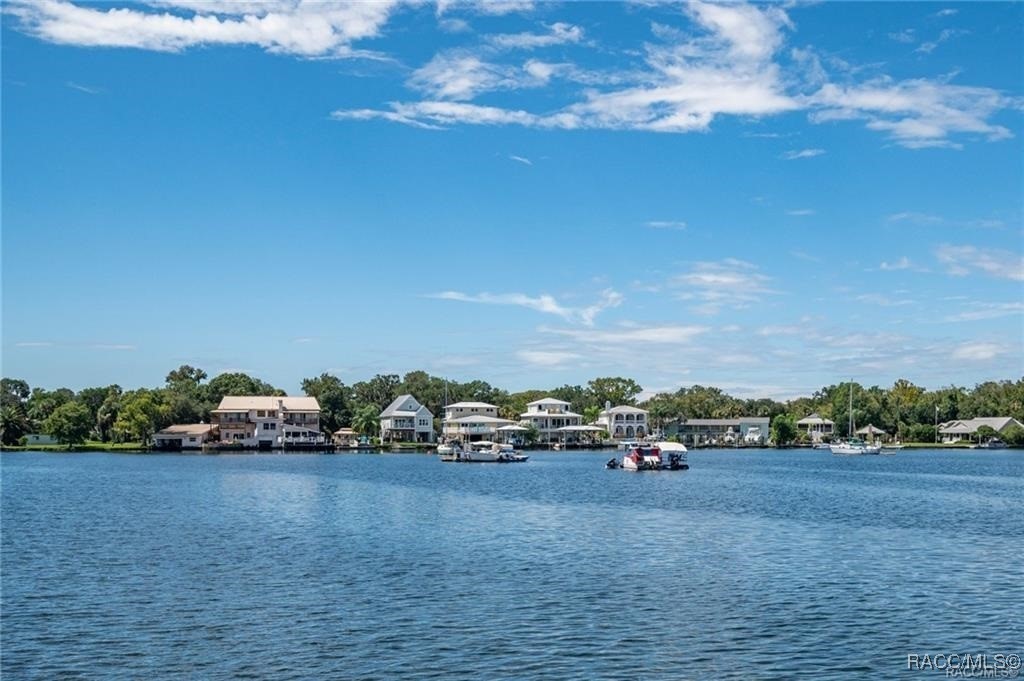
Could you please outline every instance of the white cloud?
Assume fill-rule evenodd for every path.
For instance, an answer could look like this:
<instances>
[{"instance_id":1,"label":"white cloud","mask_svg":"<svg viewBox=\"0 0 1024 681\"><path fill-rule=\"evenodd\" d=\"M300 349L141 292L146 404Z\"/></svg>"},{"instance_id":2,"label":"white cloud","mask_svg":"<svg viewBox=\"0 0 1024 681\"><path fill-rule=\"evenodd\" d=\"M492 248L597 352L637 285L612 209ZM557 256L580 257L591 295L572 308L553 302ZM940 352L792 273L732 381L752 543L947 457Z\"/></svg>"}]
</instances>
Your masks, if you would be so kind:
<instances>
[{"instance_id":1,"label":"white cloud","mask_svg":"<svg viewBox=\"0 0 1024 681\"><path fill-rule=\"evenodd\" d=\"M43 0L39 2L11 1L5 11L17 17L23 29L50 42L83 46L125 47L174 52L201 45L255 45L272 52L308 56L344 56L352 54L351 42L378 35L395 5L393 1L367 2L298 3L287 0L273 0L265 3L243 2L151 2L149 8L137 5L122 7L76 5L64 0Z\"/></svg>"},{"instance_id":2,"label":"white cloud","mask_svg":"<svg viewBox=\"0 0 1024 681\"><path fill-rule=\"evenodd\" d=\"M684 230L688 227L686 221L665 221L657 220L655 221L649 221L645 224L649 227L657 229Z\"/></svg>"},{"instance_id":3,"label":"white cloud","mask_svg":"<svg viewBox=\"0 0 1024 681\"><path fill-rule=\"evenodd\" d=\"M792 209L786 211L786 214L792 216L809 216L815 214L815 210L811 209Z\"/></svg>"},{"instance_id":4,"label":"white cloud","mask_svg":"<svg viewBox=\"0 0 1024 681\"><path fill-rule=\"evenodd\" d=\"M579 354L567 351L549 350L521 350L516 352L516 356L523 361L535 365L545 367L555 367L564 364L569 361L581 358Z\"/></svg>"},{"instance_id":5,"label":"white cloud","mask_svg":"<svg viewBox=\"0 0 1024 681\"><path fill-rule=\"evenodd\" d=\"M886 271L894 271L910 269L912 266L911 262L907 256L901 256L897 261L890 263L884 260L880 265L880 269Z\"/></svg>"},{"instance_id":6,"label":"white cloud","mask_svg":"<svg viewBox=\"0 0 1024 681\"><path fill-rule=\"evenodd\" d=\"M15 343L15 347L31 348L46 347L53 347L55 343L47 341L24 341Z\"/></svg>"},{"instance_id":7,"label":"white cloud","mask_svg":"<svg viewBox=\"0 0 1024 681\"><path fill-rule=\"evenodd\" d=\"M580 308L571 307L560 304L553 296L546 294L535 296L519 293L492 294L486 292L474 295L453 291L448 291L426 296L432 298L493 305L507 305L523 307L544 313L559 316L568 321L575 321L587 326L593 326L597 315L607 309L617 307L623 302L624 296L612 289L606 289L600 293L598 301L591 305Z\"/></svg>"},{"instance_id":8,"label":"white cloud","mask_svg":"<svg viewBox=\"0 0 1024 681\"><path fill-rule=\"evenodd\" d=\"M137 349L135 345L124 344L96 343L89 346L93 349L109 351L134 351Z\"/></svg>"},{"instance_id":9,"label":"white cloud","mask_svg":"<svg viewBox=\"0 0 1024 681\"><path fill-rule=\"evenodd\" d=\"M439 53L428 63L413 73L408 82L409 86L433 97L456 100L469 100L482 93L500 90L513 90L544 85L547 81L546 77L536 75L528 69L487 62L477 55L460 51Z\"/></svg>"},{"instance_id":10,"label":"white cloud","mask_svg":"<svg viewBox=\"0 0 1024 681\"><path fill-rule=\"evenodd\" d=\"M943 17L947 17L956 15L959 11L957 9L949 8L939 10L934 16L942 18Z\"/></svg>"},{"instance_id":11,"label":"white cloud","mask_svg":"<svg viewBox=\"0 0 1024 681\"><path fill-rule=\"evenodd\" d=\"M809 148L811 149L791 150L783 153L780 158L787 160L794 160L817 157L826 153L825 150L817 148Z\"/></svg>"},{"instance_id":12,"label":"white cloud","mask_svg":"<svg viewBox=\"0 0 1024 681\"><path fill-rule=\"evenodd\" d=\"M995 277L1024 282L1024 256L1006 250L979 248L975 246L942 244L936 249L935 254L939 262L946 266L948 273L957 276L964 276L976 271Z\"/></svg>"},{"instance_id":13,"label":"white cloud","mask_svg":"<svg viewBox=\"0 0 1024 681\"><path fill-rule=\"evenodd\" d=\"M897 32L892 32L888 34L889 38L897 42L908 44L916 42L916 33L914 29L905 29Z\"/></svg>"},{"instance_id":14,"label":"white cloud","mask_svg":"<svg viewBox=\"0 0 1024 681\"><path fill-rule=\"evenodd\" d=\"M502 49L524 49L528 50L570 43L577 43L582 40L584 33L582 28L568 23L559 22L546 26L549 32L542 34L527 33L509 34L500 34L488 36L486 39L489 44Z\"/></svg>"},{"instance_id":15,"label":"white cloud","mask_svg":"<svg viewBox=\"0 0 1024 681\"><path fill-rule=\"evenodd\" d=\"M525 165L532 166L533 162L529 159L525 157L514 155L510 155L509 159Z\"/></svg>"},{"instance_id":16,"label":"white cloud","mask_svg":"<svg viewBox=\"0 0 1024 681\"><path fill-rule=\"evenodd\" d=\"M855 297L855 300L872 305L887 307L893 307L911 305L916 301L908 299L894 298L881 294L862 294Z\"/></svg>"},{"instance_id":17,"label":"white cloud","mask_svg":"<svg viewBox=\"0 0 1024 681\"><path fill-rule=\"evenodd\" d=\"M956 347L951 354L952 359L956 360L977 361L983 361L990 360L1005 353L1006 349L1002 346L995 343L985 342L966 342Z\"/></svg>"}]
</instances>

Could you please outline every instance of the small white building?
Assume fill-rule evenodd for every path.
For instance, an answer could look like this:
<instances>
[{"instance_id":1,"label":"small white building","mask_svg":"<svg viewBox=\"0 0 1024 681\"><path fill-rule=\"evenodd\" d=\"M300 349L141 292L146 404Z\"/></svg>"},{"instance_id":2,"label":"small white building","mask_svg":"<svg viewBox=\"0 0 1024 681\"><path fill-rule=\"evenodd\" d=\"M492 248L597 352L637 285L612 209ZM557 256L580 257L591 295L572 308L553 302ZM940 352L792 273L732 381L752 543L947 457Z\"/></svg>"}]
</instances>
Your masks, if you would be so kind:
<instances>
[{"instance_id":1,"label":"small white building","mask_svg":"<svg viewBox=\"0 0 1024 681\"><path fill-rule=\"evenodd\" d=\"M621 405L601 411L595 425L602 427L612 439L638 439L646 437L649 433L649 411L637 407L625 405Z\"/></svg>"},{"instance_id":2,"label":"small white building","mask_svg":"<svg viewBox=\"0 0 1024 681\"><path fill-rule=\"evenodd\" d=\"M156 433L153 437L153 445L155 449L178 450L200 449L208 442L215 440L216 434L216 427L211 424L201 423L197 424L183 424L170 426Z\"/></svg>"},{"instance_id":3,"label":"small white building","mask_svg":"<svg viewBox=\"0 0 1024 681\"><path fill-rule=\"evenodd\" d=\"M951 443L975 437L981 427L987 426L1001 435L1012 427L1024 428L1020 422L1012 417L978 417L970 419L959 419L939 424L939 432L942 437L942 442Z\"/></svg>"},{"instance_id":4,"label":"small white building","mask_svg":"<svg viewBox=\"0 0 1024 681\"><path fill-rule=\"evenodd\" d=\"M526 412L520 415L520 423L525 426L532 426L539 430L539 442L555 442L562 441L566 431L558 430L570 426L582 426L583 415L571 411L571 403L553 398L543 398L538 400L528 403Z\"/></svg>"},{"instance_id":5,"label":"small white building","mask_svg":"<svg viewBox=\"0 0 1024 681\"><path fill-rule=\"evenodd\" d=\"M514 421L498 417L499 410L497 406L488 403L467 401L454 403L446 406L442 426L443 437L446 441L455 440L466 442L478 440L498 440L498 428L509 425L514 425Z\"/></svg>"},{"instance_id":6,"label":"small white building","mask_svg":"<svg viewBox=\"0 0 1024 681\"><path fill-rule=\"evenodd\" d=\"M248 448L273 449L294 446L314 446L326 444L326 437L320 432L319 423L320 406L314 397L245 396L224 396L217 409L210 411L214 426L218 426L220 443L236 444Z\"/></svg>"},{"instance_id":7,"label":"small white building","mask_svg":"<svg viewBox=\"0 0 1024 681\"><path fill-rule=\"evenodd\" d=\"M823 418L816 413L812 414L797 421L797 427L800 432L807 433L813 442L820 442L823 438L827 436L831 438L834 433L835 425L834 421Z\"/></svg>"},{"instance_id":8,"label":"small white building","mask_svg":"<svg viewBox=\"0 0 1024 681\"><path fill-rule=\"evenodd\" d=\"M26 441L26 445L32 446L33 445L56 445L60 444L58 439L48 434L38 433L30 433L25 436Z\"/></svg>"},{"instance_id":9,"label":"small white building","mask_svg":"<svg viewBox=\"0 0 1024 681\"><path fill-rule=\"evenodd\" d=\"M380 415L380 436L381 442L405 442L428 443L434 442L433 414L410 394L398 396Z\"/></svg>"}]
</instances>

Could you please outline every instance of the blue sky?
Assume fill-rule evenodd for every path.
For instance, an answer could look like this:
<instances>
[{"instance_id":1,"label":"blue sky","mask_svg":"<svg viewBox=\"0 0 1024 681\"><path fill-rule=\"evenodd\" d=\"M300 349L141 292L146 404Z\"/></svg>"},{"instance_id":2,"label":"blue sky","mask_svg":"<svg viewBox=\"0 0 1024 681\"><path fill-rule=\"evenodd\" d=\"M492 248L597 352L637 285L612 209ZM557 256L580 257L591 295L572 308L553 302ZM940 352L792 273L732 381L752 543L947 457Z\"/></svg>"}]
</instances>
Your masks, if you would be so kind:
<instances>
[{"instance_id":1,"label":"blue sky","mask_svg":"<svg viewBox=\"0 0 1024 681\"><path fill-rule=\"evenodd\" d=\"M582 382L599 375L629 375L651 392L711 383L740 396L791 397L846 378L885 385L902 376L929 387L1022 376L1024 372L1024 231L1022 227L1024 72L1024 5L1017 3L768 4L580 3L302 4L164 0L143 5L51 2L6 2L3 18L3 374L44 386L157 385L169 369L188 362L213 374L240 369L295 392L302 378L329 370L350 383L378 373L421 369L460 380L481 378L511 390Z\"/></svg>"}]
</instances>

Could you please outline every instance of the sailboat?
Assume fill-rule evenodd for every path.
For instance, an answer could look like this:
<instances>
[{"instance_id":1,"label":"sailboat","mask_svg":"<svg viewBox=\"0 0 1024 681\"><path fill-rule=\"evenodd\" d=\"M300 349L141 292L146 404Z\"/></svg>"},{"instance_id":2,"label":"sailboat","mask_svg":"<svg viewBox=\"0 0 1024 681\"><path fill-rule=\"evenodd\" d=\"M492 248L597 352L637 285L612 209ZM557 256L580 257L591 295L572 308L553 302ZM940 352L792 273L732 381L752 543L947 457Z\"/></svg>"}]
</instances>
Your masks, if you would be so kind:
<instances>
[{"instance_id":1,"label":"sailboat","mask_svg":"<svg viewBox=\"0 0 1024 681\"><path fill-rule=\"evenodd\" d=\"M830 447L831 451L834 455L876 455L881 453L881 444L873 445L859 438L853 437L855 431L855 427L853 413L853 385L851 380L850 386L849 401L848 432L850 435L846 441L832 444Z\"/></svg>"},{"instance_id":2,"label":"sailboat","mask_svg":"<svg viewBox=\"0 0 1024 681\"><path fill-rule=\"evenodd\" d=\"M439 444L436 451L441 461L446 462L452 462L461 460L462 451L460 443L453 440L446 443ZM443 413L446 412L448 405L448 391L447 380L445 380L445 392ZM444 434L444 426L442 425L442 438ZM442 418L442 424L444 423L444 418Z\"/></svg>"}]
</instances>

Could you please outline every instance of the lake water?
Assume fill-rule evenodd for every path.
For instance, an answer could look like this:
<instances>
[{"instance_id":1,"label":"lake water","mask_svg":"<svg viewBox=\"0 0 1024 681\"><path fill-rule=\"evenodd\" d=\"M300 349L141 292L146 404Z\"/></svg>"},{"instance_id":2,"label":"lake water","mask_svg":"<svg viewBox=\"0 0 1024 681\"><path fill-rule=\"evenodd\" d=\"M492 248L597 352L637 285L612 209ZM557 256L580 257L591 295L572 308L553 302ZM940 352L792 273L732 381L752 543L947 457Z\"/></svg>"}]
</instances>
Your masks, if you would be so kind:
<instances>
[{"instance_id":1,"label":"lake water","mask_svg":"<svg viewBox=\"0 0 1024 681\"><path fill-rule=\"evenodd\" d=\"M619 679L923 677L907 670L907 654L1024 653L1024 452L906 451L887 457L832 457L827 451L691 451L689 472L638 473L603 469L610 452L535 453L526 465L450 465L424 454L260 455L158 455L6 453L2 455L2 678L57 678Z\"/></svg>"}]
</instances>

